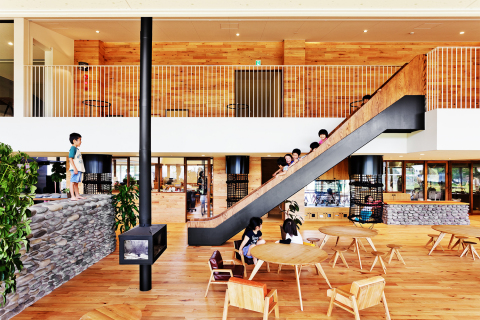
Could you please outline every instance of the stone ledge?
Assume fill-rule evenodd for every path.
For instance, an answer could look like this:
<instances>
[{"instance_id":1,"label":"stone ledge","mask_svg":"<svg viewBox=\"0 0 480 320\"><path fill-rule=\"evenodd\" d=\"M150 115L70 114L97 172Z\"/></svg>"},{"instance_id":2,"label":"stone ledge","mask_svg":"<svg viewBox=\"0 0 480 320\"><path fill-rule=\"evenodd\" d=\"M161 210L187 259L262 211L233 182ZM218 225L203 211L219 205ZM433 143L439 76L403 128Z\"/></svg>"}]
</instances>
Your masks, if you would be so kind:
<instances>
[{"instance_id":1,"label":"stone ledge","mask_svg":"<svg viewBox=\"0 0 480 320\"><path fill-rule=\"evenodd\" d=\"M116 236L114 231L115 215L112 204L111 195L85 195L88 199L79 201L59 200L52 203L37 204L29 208L31 212L30 216L32 233L28 237L30 241L30 249L27 254L22 247L22 260L25 268L17 275L17 292L13 295L8 295L6 307L0 308L0 320L7 320L19 313L24 309L111 253L116 249Z\"/></svg>"},{"instance_id":2,"label":"stone ledge","mask_svg":"<svg viewBox=\"0 0 480 320\"><path fill-rule=\"evenodd\" d=\"M400 204L384 205L384 209L382 219L385 224L404 225L470 225L469 214L469 206L464 204L454 205L437 205L433 204L412 204L414 205Z\"/></svg>"}]
</instances>

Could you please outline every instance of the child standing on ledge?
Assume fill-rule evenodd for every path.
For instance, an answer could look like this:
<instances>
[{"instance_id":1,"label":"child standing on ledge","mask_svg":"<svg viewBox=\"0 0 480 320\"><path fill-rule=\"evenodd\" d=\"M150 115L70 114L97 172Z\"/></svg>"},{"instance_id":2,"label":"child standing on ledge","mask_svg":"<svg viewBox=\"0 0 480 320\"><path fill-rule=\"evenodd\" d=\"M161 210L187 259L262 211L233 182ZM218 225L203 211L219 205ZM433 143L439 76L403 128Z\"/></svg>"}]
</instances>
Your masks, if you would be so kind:
<instances>
[{"instance_id":1,"label":"child standing on ledge","mask_svg":"<svg viewBox=\"0 0 480 320\"><path fill-rule=\"evenodd\" d=\"M80 134L76 133L71 133L69 139L72 145L69 152L69 156L71 179L70 177L71 187L71 200L75 201L81 199L87 199L80 196L78 185L78 183L82 181L82 174L85 170L81 153L79 149L82 142Z\"/></svg>"}]
</instances>

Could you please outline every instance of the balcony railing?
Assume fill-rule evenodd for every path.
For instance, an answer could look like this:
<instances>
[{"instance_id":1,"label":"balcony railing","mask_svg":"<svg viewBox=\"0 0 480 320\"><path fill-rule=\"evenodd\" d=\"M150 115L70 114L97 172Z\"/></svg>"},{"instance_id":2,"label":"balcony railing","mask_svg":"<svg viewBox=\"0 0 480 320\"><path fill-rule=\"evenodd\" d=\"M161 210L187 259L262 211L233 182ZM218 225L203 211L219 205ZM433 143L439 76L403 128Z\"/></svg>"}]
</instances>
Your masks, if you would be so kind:
<instances>
[{"instance_id":1,"label":"balcony railing","mask_svg":"<svg viewBox=\"0 0 480 320\"><path fill-rule=\"evenodd\" d=\"M200 66L152 66L152 117L286 117L315 118L319 117L344 118L350 114L350 103L361 99L363 95L372 93L400 68L396 66L219 66ZM79 66L25 66L26 83L24 115L28 117L139 117L139 66Z\"/></svg>"},{"instance_id":2,"label":"balcony railing","mask_svg":"<svg viewBox=\"0 0 480 320\"><path fill-rule=\"evenodd\" d=\"M438 47L427 54L427 110L432 110L440 108L459 108L466 109L479 108L480 96L480 47Z\"/></svg>"}]
</instances>

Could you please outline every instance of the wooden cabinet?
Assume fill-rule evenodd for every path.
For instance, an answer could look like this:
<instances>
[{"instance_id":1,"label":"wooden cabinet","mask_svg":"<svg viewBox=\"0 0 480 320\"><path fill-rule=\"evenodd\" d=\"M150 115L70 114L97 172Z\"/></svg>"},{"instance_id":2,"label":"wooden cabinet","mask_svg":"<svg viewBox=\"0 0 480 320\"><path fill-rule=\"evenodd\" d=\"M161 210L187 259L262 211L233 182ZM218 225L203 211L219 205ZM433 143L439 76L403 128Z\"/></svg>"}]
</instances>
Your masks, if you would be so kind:
<instances>
[{"instance_id":1,"label":"wooden cabinet","mask_svg":"<svg viewBox=\"0 0 480 320\"><path fill-rule=\"evenodd\" d=\"M320 176L319 180L349 180L348 163L348 157L341 162L321 176Z\"/></svg>"}]
</instances>

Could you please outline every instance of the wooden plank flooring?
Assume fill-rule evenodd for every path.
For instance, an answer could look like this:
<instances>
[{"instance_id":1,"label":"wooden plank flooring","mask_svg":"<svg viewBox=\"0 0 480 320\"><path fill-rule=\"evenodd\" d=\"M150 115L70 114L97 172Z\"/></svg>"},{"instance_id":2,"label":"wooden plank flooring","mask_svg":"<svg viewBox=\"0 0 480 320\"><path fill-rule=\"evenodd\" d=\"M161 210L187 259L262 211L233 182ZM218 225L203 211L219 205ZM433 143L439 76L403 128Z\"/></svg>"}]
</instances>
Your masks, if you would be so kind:
<instances>
[{"instance_id":1,"label":"wooden plank flooring","mask_svg":"<svg viewBox=\"0 0 480 320\"><path fill-rule=\"evenodd\" d=\"M153 290L146 292L138 292L138 266L119 266L118 261L118 251L99 262L26 309L13 319L19 320L36 319L56 319L60 320L79 319L85 312L110 304L133 304L142 310L144 320L153 319L221 319L226 287L221 285L212 286L206 299L204 295L209 275L207 261L214 249L219 249L226 260L231 258L232 240L220 247L187 247L187 224L168 224L168 249L153 267ZM381 275L386 279L386 295L392 319L480 319L480 272L480 260L473 261L470 257L459 258L456 251L435 251L430 257L424 246L428 239L427 233L436 233L428 226L388 226L380 223L377 227L379 235L372 239L378 250L387 251L386 245L392 243L405 245L401 250L406 266L394 259L387 267L387 275L383 274L378 264L372 272L368 272L374 257L362 251L363 270L359 269L356 254L349 252L344 253L350 269L338 263L334 270L325 262L321 264L333 287L350 283L356 280ZM304 311L300 310L293 267L284 267L278 275L275 264L269 274L263 265L254 280L267 283L268 288L278 288L281 319L355 319L352 315L338 308L334 309L332 317L326 316L329 301L326 296L327 285L321 276L317 276L311 266L302 269L301 282ZM337 224L349 225L349 222L318 222L306 221L301 231L304 238L321 235L317 229L321 226ZM280 237L279 222L269 220L264 223L263 232L266 241L274 241ZM261 319L261 314L231 307L229 311L229 319ZM383 307L380 305L360 312L362 320L384 319ZM331 238L325 248L331 257L335 239ZM480 226L480 217L472 216L472 225ZM340 239L340 245L348 245L351 239ZM445 249L448 245L449 237L445 237L442 244ZM253 268L251 265L248 269L249 275Z\"/></svg>"}]
</instances>

